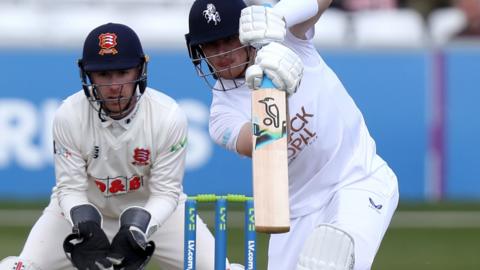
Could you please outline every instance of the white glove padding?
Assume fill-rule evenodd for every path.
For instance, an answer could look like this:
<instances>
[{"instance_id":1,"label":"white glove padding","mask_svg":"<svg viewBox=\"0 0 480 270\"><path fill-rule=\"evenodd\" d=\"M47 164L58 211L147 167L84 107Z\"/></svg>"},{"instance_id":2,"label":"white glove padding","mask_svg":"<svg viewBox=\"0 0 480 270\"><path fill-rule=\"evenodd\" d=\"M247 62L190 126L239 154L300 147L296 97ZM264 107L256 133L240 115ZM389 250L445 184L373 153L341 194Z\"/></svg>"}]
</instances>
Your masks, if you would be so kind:
<instances>
[{"instance_id":1,"label":"white glove padding","mask_svg":"<svg viewBox=\"0 0 480 270\"><path fill-rule=\"evenodd\" d=\"M245 8L241 12L239 34L240 42L245 45L251 45L258 48L261 46L274 41L282 42L284 40L286 33L286 25L282 16L274 12L273 8L262 6L250 6Z\"/></svg>"},{"instance_id":2,"label":"white glove padding","mask_svg":"<svg viewBox=\"0 0 480 270\"><path fill-rule=\"evenodd\" d=\"M295 93L301 80L303 73L303 63L298 55L286 46L279 44L281 43L272 42L258 51L255 60L255 64L251 66L246 70L245 77L247 85L254 90L259 89L264 75L271 79L273 83L278 90L286 91L288 95Z\"/></svg>"}]
</instances>

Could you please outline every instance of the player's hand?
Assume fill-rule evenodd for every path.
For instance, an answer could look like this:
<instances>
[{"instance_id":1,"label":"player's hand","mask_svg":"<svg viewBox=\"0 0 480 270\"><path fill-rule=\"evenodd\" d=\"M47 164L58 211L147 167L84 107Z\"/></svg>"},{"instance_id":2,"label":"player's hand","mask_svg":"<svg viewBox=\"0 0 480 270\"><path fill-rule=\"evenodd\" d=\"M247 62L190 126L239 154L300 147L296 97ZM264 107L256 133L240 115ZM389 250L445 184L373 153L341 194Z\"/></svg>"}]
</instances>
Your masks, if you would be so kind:
<instances>
[{"instance_id":1,"label":"player's hand","mask_svg":"<svg viewBox=\"0 0 480 270\"><path fill-rule=\"evenodd\" d=\"M145 234L138 227L125 225L124 224L114 238L112 242L108 258L114 264L114 269L131 270L143 270L149 261L155 249L155 245L153 241L147 241Z\"/></svg>"},{"instance_id":2,"label":"player's hand","mask_svg":"<svg viewBox=\"0 0 480 270\"><path fill-rule=\"evenodd\" d=\"M246 70L245 77L247 85L254 90L259 89L264 75L271 79L276 88L280 90L285 91L290 95L296 92L303 75L303 63L297 54L287 47L279 43L273 42L258 50L255 60L255 64L251 66Z\"/></svg>"},{"instance_id":3,"label":"player's hand","mask_svg":"<svg viewBox=\"0 0 480 270\"><path fill-rule=\"evenodd\" d=\"M91 221L88 221L79 223L77 227L74 227L72 234L68 235L64 241L63 246L65 253L75 267L80 270L112 270L114 269L111 262L106 257L110 247L110 244L108 239L104 232L98 224L98 223Z\"/></svg>"},{"instance_id":4,"label":"player's hand","mask_svg":"<svg viewBox=\"0 0 480 270\"><path fill-rule=\"evenodd\" d=\"M241 12L239 32L239 38L241 43L245 45L251 45L258 48L268 43L276 41L281 43L284 39L286 34L286 25L282 16L274 12L273 8L262 6L254 6L245 7Z\"/></svg>"}]
</instances>

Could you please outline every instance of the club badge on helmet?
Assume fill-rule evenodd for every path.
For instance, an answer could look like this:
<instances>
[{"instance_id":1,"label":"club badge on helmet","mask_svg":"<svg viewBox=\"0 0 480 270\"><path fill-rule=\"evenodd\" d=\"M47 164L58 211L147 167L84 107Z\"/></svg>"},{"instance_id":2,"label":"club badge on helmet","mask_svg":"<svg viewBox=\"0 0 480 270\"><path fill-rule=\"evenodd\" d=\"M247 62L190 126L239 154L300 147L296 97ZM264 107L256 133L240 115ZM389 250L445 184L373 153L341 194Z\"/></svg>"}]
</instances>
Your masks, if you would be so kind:
<instances>
[{"instance_id":1,"label":"club badge on helmet","mask_svg":"<svg viewBox=\"0 0 480 270\"><path fill-rule=\"evenodd\" d=\"M189 33L185 34L186 43L191 60L199 76L205 80L210 87L215 90L230 90L225 88L220 79L221 88L219 89L214 87L215 80L219 79L218 73L223 70L216 70L209 62L209 58L221 56L223 54L233 53L233 51L243 49L247 47L243 45L230 51L217 55L206 57L201 48L201 45L207 43L237 35L239 32L239 20L242 9L246 7L245 3L241 0L196 0L191 7L189 15ZM226 69L241 66L248 67L249 59L247 61L236 66L227 67ZM235 84L235 88L241 85Z\"/></svg>"},{"instance_id":2,"label":"club badge on helmet","mask_svg":"<svg viewBox=\"0 0 480 270\"><path fill-rule=\"evenodd\" d=\"M136 100L140 98L147 86L147 70L148 56L145 55L139 38L132 28L122 24L112 23L107 23L92 30L88 35L85 40L83 48L82 58L78 60L78 64L80 71L80 75L83 89L86 96L93 108L98 111L101 120L106 116L122 116L131 111L133 106L137 104ZM140 76L134 81L128 83L135 83L135 90L132 96L125 98L129 100L128 106L121 112L113 113L101 105L107 101L101 97L98 92L98 86L91 81L89 74L90 72L123 70L130 69L136 67L141 67Z\"/></svg>"}]
</instances>

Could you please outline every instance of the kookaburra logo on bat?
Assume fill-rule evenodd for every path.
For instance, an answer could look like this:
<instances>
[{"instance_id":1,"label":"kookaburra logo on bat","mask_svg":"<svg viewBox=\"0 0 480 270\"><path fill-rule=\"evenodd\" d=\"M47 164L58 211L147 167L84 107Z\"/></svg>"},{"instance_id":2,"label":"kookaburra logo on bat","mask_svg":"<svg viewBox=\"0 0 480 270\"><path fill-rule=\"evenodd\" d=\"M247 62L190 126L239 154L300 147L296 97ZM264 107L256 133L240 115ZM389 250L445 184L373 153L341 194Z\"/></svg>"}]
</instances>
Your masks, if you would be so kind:
<instances>
[{"instance_id":1,"label":"kookaburra logo on bat","mask_svg":"<svg viewBox=\"0 0 480 270\"><path fill-rule=\"evenodd\" d=\"M264 97L264 98L257 100L258 104L263 104L264 112L266 113L261 113L255 117L252 121L253 127L253 135L256 136L255 144L255 148L258 149L258 148L273 142L285 136L287 127L286 126L286 121L280 114L280 109L276 101L273 97Z\"/></svg>"},{"instance_id":2,"label":"kookaburra logo on bat","mask_svg":"<svg viewBox=\"0 0 480 270\"><path fill-rule=\"evenodd\" d=\"M263 119L263 123L267 126L273 125L277 129L280 125L280 120L279 109L276 103L275 102L274 98L268 97L266 97L262 100L257 101L265 105L265 111L266 113L269 117Z\"/></svg>"}]
</instances>

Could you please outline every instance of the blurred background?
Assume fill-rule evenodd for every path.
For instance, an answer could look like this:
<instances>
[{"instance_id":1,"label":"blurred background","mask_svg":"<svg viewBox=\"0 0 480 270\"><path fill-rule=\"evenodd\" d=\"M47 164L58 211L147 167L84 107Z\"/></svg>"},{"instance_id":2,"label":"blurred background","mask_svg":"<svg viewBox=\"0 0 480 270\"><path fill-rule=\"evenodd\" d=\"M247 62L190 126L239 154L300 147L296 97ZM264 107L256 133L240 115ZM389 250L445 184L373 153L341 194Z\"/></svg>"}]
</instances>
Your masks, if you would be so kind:
<instances>
[{"instance_id":1,"label":"blurred background","mask_svg":"<svg viewBox=\"0 0 480 270\"><path fill-rule=\"evenodd\" d=\"M378 254L373 269L480 269L478 246L480 239L480 141L479 104L480 92L480 0L336 0L317 23L314 42L327 63L334 69L364 114L379 153L397 173L400 189L400 205ZM184 34L188 32L188 12L193 0L0 0L0 258L10 255L18 255L31 227L48 203L50 192L55 182L52 161L51 121L55 110L63 99L81 88L76 60L80 57L84 39L91 29L107 22L119 22L129 25L138 33L151 60L149 66L149 85L177 99L188 115L190 127L185 187L186 193L240 193L251 195L251 178L250 161L227 152L212 143L208 134L208 111L211 95L205 83L196 75L185 47ZM229 256L236 262L243 258L241 232L241 222L232 221L231 228L239 232L230 237ZM265 269L265 254L267 236L259 235L258 269ZM207 220L212 216L211 209L204 209ZM239 216L241 209L232 209ZM249 5L263 1L248 1Z\"/></svg>"}]
</instances>

